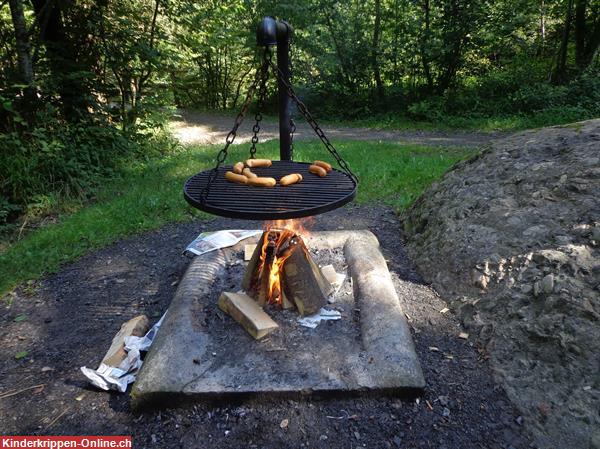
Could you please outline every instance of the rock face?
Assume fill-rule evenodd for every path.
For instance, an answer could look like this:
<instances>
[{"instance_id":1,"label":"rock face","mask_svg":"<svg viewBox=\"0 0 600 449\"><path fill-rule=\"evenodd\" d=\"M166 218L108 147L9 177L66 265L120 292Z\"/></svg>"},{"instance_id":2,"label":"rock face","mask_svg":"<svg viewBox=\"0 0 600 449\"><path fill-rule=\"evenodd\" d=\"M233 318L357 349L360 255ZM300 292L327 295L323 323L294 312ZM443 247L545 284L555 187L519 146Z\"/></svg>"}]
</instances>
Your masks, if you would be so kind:
<instances>
[{"instance_id":1,"label":"rock face","mask_svg":"<svg viewBox=\"0 0 600 449\"><path fill-rule=\"evenodd\" d=\"M475 158L458 165L419 199L407 214L405 226L409 236L408 250L423 276L448 301L467 327L489 351L494 369L513 401L521 410L540 447L600 448L600 247L600 119L563 127L554 127L520 133L498 141Z\"/></svg>"}]
</instances>

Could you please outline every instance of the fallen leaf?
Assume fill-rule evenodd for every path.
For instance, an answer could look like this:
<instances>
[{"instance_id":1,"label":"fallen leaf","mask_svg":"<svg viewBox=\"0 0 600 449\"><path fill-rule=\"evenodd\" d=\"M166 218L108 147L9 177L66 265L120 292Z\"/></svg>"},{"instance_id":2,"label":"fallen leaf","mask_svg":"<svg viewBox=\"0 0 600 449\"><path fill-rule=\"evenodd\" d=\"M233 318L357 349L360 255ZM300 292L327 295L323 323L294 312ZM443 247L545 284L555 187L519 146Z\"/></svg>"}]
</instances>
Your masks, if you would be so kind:
<instances>
[{"instance_id":1,"label":"fallen leaf","mask_svg":"<svg viewBox=\"0 0 600 449\"><path fill-rule=\"evenodd\" d=\"M468 339L469 335L469 334L465 332L461 332L459 335L459 338L464 339Z\"/></svg>"},{"instance_id":2,"label":"fallen leaf","mask_svg":"<svg viewBox=\"0 0 600 449\"><path fill-rule=\"evenodd\" d=\"M80 395L75 398L76 401L80 401L85 397L85 393L84 393Z\"/></svg>"},{"instance_id":3,"label":"fallen leaf","mask_svg":"<svg viewBox=\"0 0 600 449\"><path fill-rule=\"evenodd\" d=\"M541 415L545 416L549 416L548 415L551 409L551 407L548 403L544 402L538 404L538 409Z\"/></svg>"},{"instance_id":4,"label":"fallen leaf","mask_svg":"<svg viewBox=\"0 0 600 449\"><path fill-rule=\"evenodd\" d=\"M24 358L28 355L28 351L21 351L14 355L15 359L19 360Z\"/></svg>"},{"instance_id":5,"label":"fallen leaf","mask_svg":"<svg viewBox=\"0 0 600 449\"><path fill-rule=\"evenodd\" d=\"M289 419L285 418L287 419L283 419L280 424L280 428L284 429L288 427L289 423Z\"/></svg>"},{"instance_id":6,"label":"fallen leaf","mask_svg":"<svg viewBox=\"0 0 600 449\"><path fill-rule=\"evenodd\" d=\"M22 322L26 320L27 320L27 316L24 314L20 314L15 317L13 321L16 322Z\"/></svg>"}]
</instances>

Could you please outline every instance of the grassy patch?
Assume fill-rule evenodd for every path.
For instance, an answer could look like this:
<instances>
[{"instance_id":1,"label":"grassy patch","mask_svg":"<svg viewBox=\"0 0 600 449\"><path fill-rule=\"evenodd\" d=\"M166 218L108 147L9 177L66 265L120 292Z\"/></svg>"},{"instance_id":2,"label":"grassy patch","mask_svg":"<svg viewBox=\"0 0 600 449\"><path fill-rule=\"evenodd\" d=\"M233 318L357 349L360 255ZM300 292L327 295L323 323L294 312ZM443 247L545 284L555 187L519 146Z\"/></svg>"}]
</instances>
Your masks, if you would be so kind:
<instances>
[{"instance_id":1,"label":"grassy patch","mask_svg":"<svg viewBox=\"0 0 600 449\"><path fill-rule=\"evenodd\" d=\"M120 172L120 176L110 181L100 190L93 203L72 213L59 216L57 224L46 226L32 232L20 241L6 246L0 255L0 294L27 280L38 278L45 273L54 272L64 263L71 261L91 250L105 246L123 237L157 228L167 223L190 220L195 217L209 218L209 216L189 207L182 197L182 186L187 177L212 165L219 146L193 147L166 157L133 164ZM470 155L469 151L451 150L373 142L342 142L336 146L361 180L357 202L381 201L400 210L409 205L432 182L438 178L456 162ZM317 142L301 142L296 145L296 160L332 159L327 157L326 150ZM278 144L273 141L261 146L259 153L260 157L278 158ZM232 146L229 162L245 159L248 153L248 145Z\"/></svg>"},{"instance_id":2,"label":"grassy patch","mask_svg":"<svg viewBox=\"0 0 600 449\"><path fill-rule=\"evenodd\" d=\"M322 121L340 126L357 127L363 127L375 129L398 130L449 131L456 130L488 132L501 131L515 131L550 126L561 125L583 120L595 118L592 113L585 115L579 110L574 110L567 108L557 108L540 111L534 114L520 114L486 117L470 117L443 115L434 121L423 120L423 121L411 119L401 114L391 114L379 116L372 116L364 119L354 120L334 120Z\"/></svg>"}]
</instances>

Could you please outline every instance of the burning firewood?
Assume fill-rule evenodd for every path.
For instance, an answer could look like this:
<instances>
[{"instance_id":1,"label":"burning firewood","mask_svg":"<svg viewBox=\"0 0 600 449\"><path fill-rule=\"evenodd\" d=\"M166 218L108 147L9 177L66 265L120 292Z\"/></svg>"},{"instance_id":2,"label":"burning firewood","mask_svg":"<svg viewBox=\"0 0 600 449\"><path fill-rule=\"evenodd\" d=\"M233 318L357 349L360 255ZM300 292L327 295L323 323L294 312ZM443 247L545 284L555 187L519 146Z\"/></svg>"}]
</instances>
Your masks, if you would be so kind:
<instances>
[{"instance_id":1,"label":"burning firewood","mask_svg":"<svg viewBox=\"0 0 600 449\"><path fill-rule=\"evenodd\" d=\"M312 259L301 237L286 228L282 230L272 229L264 232L253 254L246 271L242 285L244 290L261 304L278 304L285 308L296 306L301 315L316 313L326 302L328 296L333 290L332 286L325 278L317 265Z\"/></svg>"},{"instance_id":2,"label":"burning firewood","mask_svg":"<svg viewBox=\"0 0 600 449\"><path fill-rule=\"evenodd\" d=\"M283 267L283 280L284 290L287 298L296 305L300 315L310 315L316 313L326 304L328 295L332 292L331 286L321 272L319 267L313 260L303 242L301 242L296 250L292 252Z\"/></svg>"}]
</instances>

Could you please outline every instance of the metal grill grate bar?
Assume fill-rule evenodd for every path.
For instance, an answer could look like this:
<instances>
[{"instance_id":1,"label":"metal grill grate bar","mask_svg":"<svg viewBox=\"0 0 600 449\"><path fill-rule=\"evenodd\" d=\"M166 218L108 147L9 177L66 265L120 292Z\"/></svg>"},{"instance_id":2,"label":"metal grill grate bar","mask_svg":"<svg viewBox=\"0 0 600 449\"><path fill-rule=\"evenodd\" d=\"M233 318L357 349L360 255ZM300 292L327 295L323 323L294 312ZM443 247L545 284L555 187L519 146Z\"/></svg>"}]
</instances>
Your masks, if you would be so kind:
<instances>
[{"instance_id":1,"label":"metal grill grate bar","mask_svg":"<svg viewBox=\"0 0 600 449\"><path fill-rule=\"evenodd\" d=\"M310 164L290 161L273 161L273 166L266 168L256 168L252 171L259 176L272 177L278 180L283 176L292 173L300 173L303 177L303 181L297 184L270 188L244 185L228 182L224 177L225 172L232 169L232 165L221 167L214 182L210 187L206 201L202 201L201 195L209 178L210 171L203 171L189 178L184 187L184 198L193 206L210 213L233 218L254 219L290 219L319 214L339 207L351 201L356 195L356 184L352 178L344 172L333 169L326 177L321 178L307 171Z\"/></svg>"}]
</instances>

